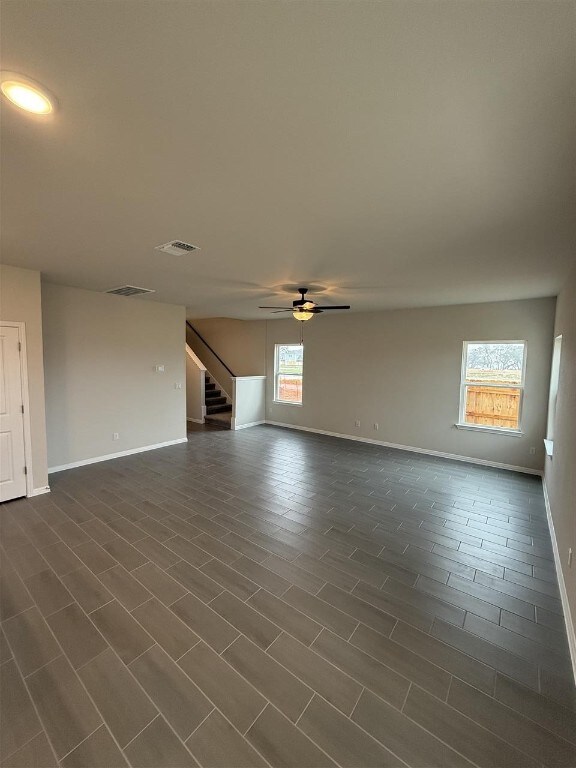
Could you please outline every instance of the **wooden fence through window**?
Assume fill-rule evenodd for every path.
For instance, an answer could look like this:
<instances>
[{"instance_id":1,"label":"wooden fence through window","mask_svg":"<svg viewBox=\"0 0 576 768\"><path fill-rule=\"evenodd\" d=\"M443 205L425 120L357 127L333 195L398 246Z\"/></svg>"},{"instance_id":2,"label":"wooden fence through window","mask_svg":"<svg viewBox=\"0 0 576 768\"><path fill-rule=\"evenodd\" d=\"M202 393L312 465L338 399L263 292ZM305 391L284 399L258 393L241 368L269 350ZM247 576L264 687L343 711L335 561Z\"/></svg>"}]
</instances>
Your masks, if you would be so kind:
<instances>
[{"instance_id":1,"label":"wooden fence through window","mask_svg":"<svg viewBox=\"0 0 576 768\"><path fill-rule=\"evenodd\" d=\"M521 389L517 388L507 388L467 385L465 423L493 426L514 429L518 428Z\"/></svg>"},{"instance_id":2,"label":"wooden fence through window","mask_svg":"<svg viewBox=\"0 0 576 768\"><path fill-rule=\"evenodd\" d=\"M278 377L278 391L277 396L280 401L288 402L301 403L302 401L302 376L297 376L281 374Z\"/></svg>"}]
</instances>

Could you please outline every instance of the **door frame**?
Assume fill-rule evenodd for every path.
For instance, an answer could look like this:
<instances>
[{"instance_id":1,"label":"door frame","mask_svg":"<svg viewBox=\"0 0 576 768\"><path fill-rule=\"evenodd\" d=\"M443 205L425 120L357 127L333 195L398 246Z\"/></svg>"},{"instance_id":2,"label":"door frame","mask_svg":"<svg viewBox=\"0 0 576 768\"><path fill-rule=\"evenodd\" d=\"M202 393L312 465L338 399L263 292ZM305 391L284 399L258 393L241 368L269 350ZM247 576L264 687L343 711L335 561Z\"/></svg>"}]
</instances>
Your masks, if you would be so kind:
<instances>
[{"instance_id":1,"label":"door frame","mask_svg":"<svg viewBox=\"0 0 576 768\"><path fill-rule=\"evenodd\" d=\"M18 331L18 339L20 343L20 369L22 392L22 398L24 409L23 429L24 433L24 448L27 471L26 478L26 498L35 495L34 492L32 449L30 415L29 392L27 361L26 328L25 322L21 321L16 321L0 320L0 327L16 327Z\"/></svg>"}]
</instances>

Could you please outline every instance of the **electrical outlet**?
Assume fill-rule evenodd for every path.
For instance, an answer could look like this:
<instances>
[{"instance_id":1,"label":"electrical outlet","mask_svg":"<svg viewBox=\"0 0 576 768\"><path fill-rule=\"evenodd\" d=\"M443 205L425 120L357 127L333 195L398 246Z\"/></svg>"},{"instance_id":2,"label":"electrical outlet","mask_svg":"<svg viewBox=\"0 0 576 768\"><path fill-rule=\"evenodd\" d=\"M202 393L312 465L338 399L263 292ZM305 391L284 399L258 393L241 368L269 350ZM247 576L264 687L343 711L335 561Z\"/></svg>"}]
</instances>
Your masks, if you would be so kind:
<instances>
[{"instance_id":1,"label":"electrical outlet","mask_svg":"<svg viewBox=\"0 0 576 768\"><path fill-rule=\"evenodd\" d=\"M115 432L113 434L113 440L115 441L119 440L119 433Z\"/></svg>"},{"instance_id":2,"label":"electrical outlet","mask_svg":"<svg viewBox=\"0 0 576 768\"><path fill-rule=\"evenodd\" d=\"M535 447L533 445L531 448L530 446L529 453L532 455L534 455L536 451Z\"/></svg>"},{"instance_id":3,"label":"electrical outlet","mask_svg":"<svg viewBox=\"0 0 576 768\"><path fill-rule=\"evenodd\" d=\"M378 423L374 423L373 426L374 430L378 430L379 429L379 425Z\"/></svg>"},{"instance_id":4,"label":"electrical outlet","mask_svg":"<svg viewBox=\"0 0 576 768\"><path fill-rule=\"evenodd\" d=\"M356 420L355 422L355 426L358 427L360 427L360 420Z\"/></svg>"},{"instance_id":5,"label":"electrical outlet","mask_svg":"<svg viewBox=\"0 0 576 768\"><path fill-rule=\"evenodd\" d=\"M174 384L174 388L177 389L182 389L182 384L181 382L177 382L175 383Z\"/></svg>"},{"instance_id":6,"label":"electrical outlet","mask_svg":"<svg viewBox=\"0 0 576 768\"><path fill-rule=\"evenodd\" d=\"M572 566L573 552L572 548L569 548L568 553L568 566L570 567Z\"/></svg>"}]
</instances>

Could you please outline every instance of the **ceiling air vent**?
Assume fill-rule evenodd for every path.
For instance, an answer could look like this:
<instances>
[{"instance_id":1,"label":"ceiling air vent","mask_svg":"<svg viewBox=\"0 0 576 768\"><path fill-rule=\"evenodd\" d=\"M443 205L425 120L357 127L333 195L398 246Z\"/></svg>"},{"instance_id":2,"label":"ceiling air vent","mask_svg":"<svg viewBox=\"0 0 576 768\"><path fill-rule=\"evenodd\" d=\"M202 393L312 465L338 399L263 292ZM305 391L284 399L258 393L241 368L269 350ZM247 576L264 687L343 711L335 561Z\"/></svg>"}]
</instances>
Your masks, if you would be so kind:
<instances>
[{"instance_id":1,"label":"ceiling air vent","mask_svg":"<svg viewBox=\"0 0 576 768\"><path fill-rule=\"evenodd\" d=\"M174 255L181 256L193 251L199 250L199 247L181 241L175 240L162 245L156 246L155 249Z\"/></svg>"},{"instance_id":2,"label":"ceiling air vent","mask_svg":"<svg viewBox=\"0 0 576 768\"><path fill-rule=\"evenodd\" d=\"M153 293L155 292L155 290L127 285L105 291L105 293L118 295L125 296L130 296Z\"/></svg>"}]
</instances>

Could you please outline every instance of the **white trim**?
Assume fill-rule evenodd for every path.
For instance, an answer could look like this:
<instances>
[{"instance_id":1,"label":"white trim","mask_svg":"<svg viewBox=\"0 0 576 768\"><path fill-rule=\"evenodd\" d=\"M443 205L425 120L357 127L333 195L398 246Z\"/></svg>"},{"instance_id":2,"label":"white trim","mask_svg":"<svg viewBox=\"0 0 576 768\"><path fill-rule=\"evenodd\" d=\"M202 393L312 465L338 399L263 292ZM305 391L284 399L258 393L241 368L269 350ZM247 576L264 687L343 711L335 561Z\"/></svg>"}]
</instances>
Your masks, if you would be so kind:
<instances>
[{"instance_id":1,"label":"white trim","mask_svg":"<svg viewBox=\"0 0 576 768\"><path fill-rule=\"evenodd\" d=\"M247 428L267 423L265 420L256 421L236 426L236 419L232 417L231 422L231 430L236 431Z\"/></svg>"},{"instance_id":2,"label":"white trim","mask_svg":"<svg viewBox=\"0 0 576 768\"><path fill-rule=\"evenodd\" d=\"M564 578L564 574L561 565L561 559L553 521L552 512L545 477L543 479L543 487L544 497L549 529L552 543L557 577L564 616L566 629L575 683L576 681L576 627L573 621Z\"/></svg>"},{"instance_id":3,"label":"white trim","mask_svg":"<svg viewBox=\"0 0 576 768\"><path fill-rule=\"evenodd\" d=\"M183 443L188 441L188 437L178 439L141 447L106 455L95 457L67 464L49 468L48 473L53 473L109 460L148 451Z\"/></svg>"},{"instance_id":4,"label":"white trim","mask_svg":"<svg viewBox=\"0 0 576 768\"><path fill-rule=\"evenodd\" d=\"M545 449L547 456L552 457L554 452L554 441L546 438L542 441L544 442Z\"/></svg>"},{"instance_id":5,"label":"white trim","mask_svg":"<svg viewBox=\"0 0 576 768\"><path fill-rule=\"evenodd\" d=\"M206 372L206 367L186 342L186 351L188 355L193 361L200 370Z\"/></svg>"},{"instance_id":6,"label":"white trim","mask_svg":"<svg viewBox=\"0 0 576 768\"><path fill-rule=\"evenodd\" d=\"M493 427L475 424L459 423L455 423L454 426L459 429L484 432L492 434L498 434L515 437L522 437L525 433L520 430L514 430L503 428Z\"/></svg>"},{"instance_id":7,"label":"white trim","mask_svg":"<svg viewBox=\"0 0 576 768\"><path fill-rule=\"evenodd\" d=\"M32 497L42 495L50 492L51 490L49 486L46 486L38 488L32 490L32 492L27 496Z\"/></svg>"},{"instance_id":8,"label":"white trim","mask_svg":"<svg viewBox=\"0 0 576 768\"><path fill-rule=\"evenodd\" d=\"M234 380L262 380L267 378L267 376L263 375L256 375L252 376L238 376L230 377Z\"/></svg>"},{"instance_id":9,"label":"white trim","mask_svg":"<svg viewBox=\"0 0 576 768\"><path fill-rule=\"evenodd\" d=\"M186 419L187 422L192 422L202 424L204 423L204 419L199 419L188 417Z\"/></svg>"},{"instance_id":10,"label":"white trim","mask_svg":"<svg viewBox=\"0 0 576 768\"><path fill-rule=\"evenodd\" d=\"M378 440L339 433L313 428L266 420L266 424L292 429L311 432L354 441L378 445L384 447L388 447L410 452L425 454L462 462L470 463L529 474L541 476L543 471L530 468L495 462L486 460L426 449L387 442Z\"/></svg>"},{"instance_id":11,"label":"white trim","mask_svg":"<svg viewBox=\"0 0 576 768\"><path fill-rule=\"evenodd\" d=\"M559 386L562 351L563 337L561 333L554 338L553 352L550 376L547 423L546 438L552 446L555 432L556 410L556 404ZM551 457L552 452L548 453Z\"/></svg>"},{"instance_id":12,"label":"white trim","mask_svg":"<svg viewBox=\"0 0 576 768\"><path fill-rule=\"evenodd\" d=\"M29 387L27 361L26 326L25 322L21 321L9 321L5 320L0 322L0 327L16 327L18 331L18 337L20 345L20 363L21 385L22 402L24 410L23 418L24 446L25 460L27 469L26 480L26 497L30 497L34 495L33 490L34 475L31 432L30 414Z\"/></svg>"}]
</instances>

